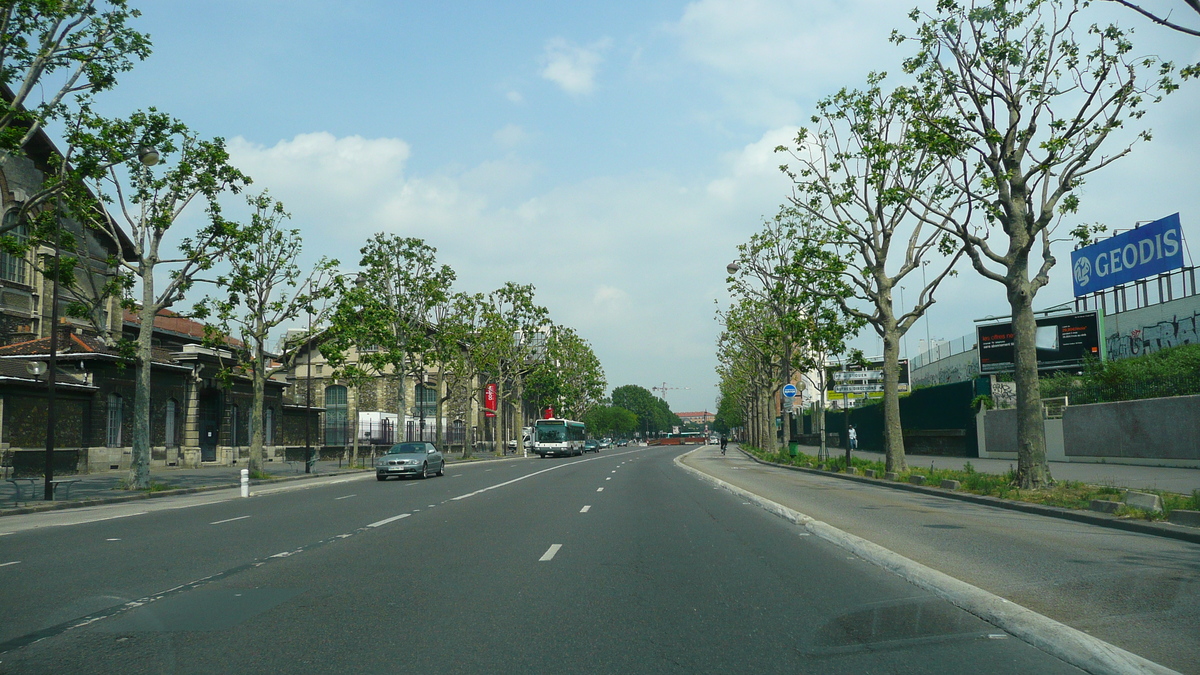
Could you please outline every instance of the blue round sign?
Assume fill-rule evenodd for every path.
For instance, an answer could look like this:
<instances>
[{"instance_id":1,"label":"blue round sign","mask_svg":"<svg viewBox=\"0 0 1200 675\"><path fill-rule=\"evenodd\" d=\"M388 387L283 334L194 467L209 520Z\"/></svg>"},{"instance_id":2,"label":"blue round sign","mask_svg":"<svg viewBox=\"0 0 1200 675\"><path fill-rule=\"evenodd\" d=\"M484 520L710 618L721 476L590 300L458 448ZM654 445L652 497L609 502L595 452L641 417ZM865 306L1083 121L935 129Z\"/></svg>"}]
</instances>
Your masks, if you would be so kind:
<instances>
[{"instance_id":1,"label":"blue round sign","mask_svg":"<svg viewBox=\"0 0 1200 675\"><path fill-rule=\"evenodd\" d=\"M785 385L782 391L784 396L790 398L794 397L797 393L797 389L794 384L790 384Z\"/></svg>"}]
</instances>

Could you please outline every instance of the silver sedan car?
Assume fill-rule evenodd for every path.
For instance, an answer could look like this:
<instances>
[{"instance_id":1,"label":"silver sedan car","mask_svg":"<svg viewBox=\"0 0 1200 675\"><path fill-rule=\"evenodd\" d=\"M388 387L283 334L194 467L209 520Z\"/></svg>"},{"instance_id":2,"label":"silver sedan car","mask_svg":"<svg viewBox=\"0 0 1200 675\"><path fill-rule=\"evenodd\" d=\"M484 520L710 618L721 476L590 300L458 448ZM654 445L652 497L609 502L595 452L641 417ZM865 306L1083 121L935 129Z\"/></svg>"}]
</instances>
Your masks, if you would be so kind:
<instances>
[{"instance_id":1,"label":"silver sedan car","mask_svg":"<svg viewBox=\"0 0 1200 675\"><path fill-rule=\"evenodd\" d=\"M432 443L424 442L402 442L394 445L376 461L377 480L384 481L390 476L414 475L424 479L432 474L440 476L444 475L445 461L443 456Z\"/></svg>"}]
</instances>

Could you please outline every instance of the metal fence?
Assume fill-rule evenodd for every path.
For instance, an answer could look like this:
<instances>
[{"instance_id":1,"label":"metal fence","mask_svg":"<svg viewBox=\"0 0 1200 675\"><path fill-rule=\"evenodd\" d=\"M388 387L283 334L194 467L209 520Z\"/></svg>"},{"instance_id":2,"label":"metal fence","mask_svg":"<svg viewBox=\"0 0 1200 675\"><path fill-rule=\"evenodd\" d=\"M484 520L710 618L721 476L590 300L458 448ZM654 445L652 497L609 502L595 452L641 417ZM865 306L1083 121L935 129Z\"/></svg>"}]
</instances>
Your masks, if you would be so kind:
<instances>
[{"instance_id":1,"label":"metal fence","mask_svg":"<svg viewBox=\"0 0 1200 675\"><path fill-rule=\"evenodd\" d=\"M975 335L971 334L949 341L936 341L925 351L910 360L910 371L976 348Z\"/></svg>"},{"instance_id":2,"label":"metal fence","mask_svg":"<svg viewBox=\"0 0 1200 675\"><path fill-rule=\"evenodd\" d=\"M1117 382L1094 382L1064 378L1060 382L1052 378L1042 380L1041 392L1043 397L1066 396L1072 405L1113 402L1200 394L1200 373L1190 373L1173 376L1165 376L1161 375Z\"/></svg>"},{"instance_id":3,"label":"metal fence","mask_svg":"<svg viewBox=\"0 0 1200 675\"><path fill-rule=\"evenodd\" d=\"M1116 286L1112 288L1075 298L1075 311L1084 311L1102 309L1106 315L1116 314L1196 295L1198 294L1196 267L1192 266L1170 272Z\"/></svg>"},{"instance_id":4,"label":"metal fence","mask_svg":"<svg viewBox=\"0 0 1200 675\"><path fill-rule=\"evenodd\" d=\"M360 424L358 430L358 440L360 445L378 445L389 446L397 442L395 426L391 420L385 419L380 421L371 421ZM349 446L352 442L352 430L349 420L328 421L323 427L324 446ZM437 438L436 422L432 420L411 420L406 423L402 439L407 442L419 441L436 442ZM465 445L468 437L468 428L463 421L455 421L444 426L442 432L444 445Z\"/></svg>"}]
</instances>

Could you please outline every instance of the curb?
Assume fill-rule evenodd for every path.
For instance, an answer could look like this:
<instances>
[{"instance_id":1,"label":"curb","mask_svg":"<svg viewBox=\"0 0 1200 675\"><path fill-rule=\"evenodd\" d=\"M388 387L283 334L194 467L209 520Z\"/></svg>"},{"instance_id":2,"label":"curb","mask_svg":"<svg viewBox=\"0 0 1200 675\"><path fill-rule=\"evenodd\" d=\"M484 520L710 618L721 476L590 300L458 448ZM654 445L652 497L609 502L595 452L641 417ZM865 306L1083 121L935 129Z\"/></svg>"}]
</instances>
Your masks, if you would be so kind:
<instances>
[{"instance_id":1,"label":"curb","mask_svg":"<svg viewBox=\"0 0 1200 675\"><path fill-rule=\"evenodd\" d=\"M1010 500L943 489L938 487L922 486L856 475L781 464L759 459L738 446L738 451L756 463L784 469L867 484L963 501L982 505L1069 520L1142 534L1148 534L1200 544L1200 529L1172 524L1123 519L1096 513Z\"/></svg>"},{"instance_id":2,"label":"curb","mask_svg":"<svg viewBox=\"0 0 1200 675\"><path fill-rule=\"evenodd\" d=\"M238 488L240 482L164 490L155 492L143 492L107 497L95 497L12 508L0 508L0 517L122 503L147 499L151 499ZM371 472L375 469L341 469L331 472L316 474L306 474L250 481L251 487L318 478ZM447 460L447 465L518 459L520 457L491 457L486 458L463 460Z\"/></svg>"},{"instance_id":3,"label":"curb","mask_svg":"<svg viewBox=\"0 0 1200 675\"><path fill-rule=\"evenodd\" d=\"M904 557L876 544L726 482L685 464L682 460L699 449L674 457L674 463L679 467L768 511L802 527L811 533L872 563L996 626L1038 649L1090 673L1124 675L1155 673L1166 675L1179 673L1023 607L996 595Z\"/></svg>"}]
</instances>

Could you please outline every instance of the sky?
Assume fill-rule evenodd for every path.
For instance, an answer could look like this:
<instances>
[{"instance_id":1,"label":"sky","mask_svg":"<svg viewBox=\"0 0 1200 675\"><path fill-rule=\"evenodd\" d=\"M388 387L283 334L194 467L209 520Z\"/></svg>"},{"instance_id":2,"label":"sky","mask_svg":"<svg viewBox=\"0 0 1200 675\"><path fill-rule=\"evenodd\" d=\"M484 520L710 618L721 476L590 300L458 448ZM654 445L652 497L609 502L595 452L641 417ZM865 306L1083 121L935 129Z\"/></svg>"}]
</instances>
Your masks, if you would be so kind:
<instances>
[{"instance_id":1,"label":"sky","mask_svg":"<svg viewBox=\"0 0 1200 675\"><path fill-rule=\"evenodd\" d=\"M589 2L431 2L279 0L134 1L144 13L136 25L151 36L155 52L102 97L101 110L119 115L152 106L179 117L201 136L226 138L233 162L284 204L303 237L306 265L326 255L353 272L366 239L377 232L424 238L458 274L457 290L486 293L510 281L532 284L554 322L572 327L593 345L611 385L664 386L673 411L715 410L717 310L728 304L725 266L790 194L775 146L791 141L822 99L843 87L862 87L871 71L898 73L908 51L887 41L893 29L909 30L908 10L934 2L911 0L656 0ZM1155 136L1086 184L1079 213L1063 225L1101 222L1118 229L1180 211L1186 236L1200 245L1200 135L1195 134L1200 85L1195 81L1150 110L1143 121ZM1008 313L1003 288L963 266L929 313L929 335L954 339L973 331L973 319ZM1179 62L1200 62L1200 40L1163 29L1104 1L1090 14L1137 28L1139 50ZM1051 285L1038 296L1039 309L1071 300L1069 242L1061 241ZM912 356L927 330L922 321L906 341ZM879 340L867 334L855 343L867 353L879 353ZM1179 1L1149 0L1147 6L1188 11Z\"/></svg>"}]
</instances>

